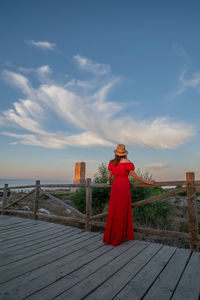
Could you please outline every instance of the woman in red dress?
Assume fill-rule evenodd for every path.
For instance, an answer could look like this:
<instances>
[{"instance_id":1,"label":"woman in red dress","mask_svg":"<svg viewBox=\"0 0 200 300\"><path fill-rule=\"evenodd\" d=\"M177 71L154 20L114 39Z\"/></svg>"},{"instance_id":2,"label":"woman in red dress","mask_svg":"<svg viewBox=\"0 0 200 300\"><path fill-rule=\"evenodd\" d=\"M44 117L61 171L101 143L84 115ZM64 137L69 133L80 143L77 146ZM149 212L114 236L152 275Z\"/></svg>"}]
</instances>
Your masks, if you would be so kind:
<instances>
[{"instance_id":1,"label":"woman in red dress","mask_svg":"<svg viewBox=\"0 0 200 300\"><path fill-rule=\"evenodd\" d=\"M108 184L112 184L111 183L112 176L114 176L110 196L106 226L104 233L103 242L106 244L110 244L116 246L120 244L125 240L134 240L133 220L132 213L132 203L130 189L130 183L128 177L129 173L137 180L143 183L148 184L153 184L155 180L147 181L137 175L134 171L135 167L132 162L127 159L128 152L123 144L119 144L116 150L114 150L115 154L115 159L110 161L108 167L109 173L109 177Z\"/></svg>"}]
</instances>

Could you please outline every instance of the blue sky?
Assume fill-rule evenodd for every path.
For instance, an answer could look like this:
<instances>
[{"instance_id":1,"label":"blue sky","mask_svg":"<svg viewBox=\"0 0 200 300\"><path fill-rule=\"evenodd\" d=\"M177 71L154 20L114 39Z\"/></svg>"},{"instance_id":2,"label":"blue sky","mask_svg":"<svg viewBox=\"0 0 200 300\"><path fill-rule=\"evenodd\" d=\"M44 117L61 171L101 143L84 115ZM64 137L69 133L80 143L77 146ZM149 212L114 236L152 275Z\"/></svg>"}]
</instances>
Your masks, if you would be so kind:
<instances>
[{"instance_id":1,"label":"blue sky","mask_svg":"<svg viewBox=\"0 0 200 300\"><path fill-rule=\"evenodd\" d=\"M156 180L185 179L185 171L193 171L200 177L199 117L200 105L200 39L199 35L200 23L200 5L198 1L60 1L13 1L7 0L0 3L0 82L1 100L0 115L1 161L0 178L56 179L73 180L74 162L85 161L87 165L87 176L92 178L101 162L108 162L113 156L113 151L118 143L124 143L129 151L129 159L143 172L148 171Z\"/></svg>"}]
</instances>

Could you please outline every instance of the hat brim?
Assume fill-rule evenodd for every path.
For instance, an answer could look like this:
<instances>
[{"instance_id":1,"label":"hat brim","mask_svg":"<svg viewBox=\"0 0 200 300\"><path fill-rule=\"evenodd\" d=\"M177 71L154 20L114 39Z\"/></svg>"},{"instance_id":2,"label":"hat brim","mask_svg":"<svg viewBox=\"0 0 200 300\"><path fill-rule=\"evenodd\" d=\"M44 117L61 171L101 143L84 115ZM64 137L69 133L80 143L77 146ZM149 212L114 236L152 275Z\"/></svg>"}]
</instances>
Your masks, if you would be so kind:
<instances>
[{"instance_id":1,"label":"hat brim","mask_svg":"<svg viewBox=\"0 0 200 300\"><path fill-rule=\"evenodd\" d=\"M119 156L124 156L128 154L128 151L122 152L118 152L117 150L113 150L115 151L113 152Z\"/></svg>"}]
</instances>

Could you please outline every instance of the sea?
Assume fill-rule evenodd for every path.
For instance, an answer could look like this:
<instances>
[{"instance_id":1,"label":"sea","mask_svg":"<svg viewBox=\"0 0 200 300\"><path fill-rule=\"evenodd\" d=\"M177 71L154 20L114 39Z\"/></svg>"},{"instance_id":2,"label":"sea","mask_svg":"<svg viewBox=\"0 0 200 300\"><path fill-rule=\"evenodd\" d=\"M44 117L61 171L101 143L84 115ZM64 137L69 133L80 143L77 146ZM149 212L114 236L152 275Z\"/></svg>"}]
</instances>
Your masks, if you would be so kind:
<instances>
[{"instance_id":1,"label":"sea","mask_svg":"<svg viewBox=\"0 0 200 300\"><path fill-rule=\"evenodd\" d=\"M2 190L4 186L4 184L8 184L8 187L20 186L31 185L35 185L35 180L33 179L4 179L0 178L0 190ZM72 183L72 181L62 180L48 180L42 179L40 180L41 184L65 184Z\"/></svg>"}]
</instances>

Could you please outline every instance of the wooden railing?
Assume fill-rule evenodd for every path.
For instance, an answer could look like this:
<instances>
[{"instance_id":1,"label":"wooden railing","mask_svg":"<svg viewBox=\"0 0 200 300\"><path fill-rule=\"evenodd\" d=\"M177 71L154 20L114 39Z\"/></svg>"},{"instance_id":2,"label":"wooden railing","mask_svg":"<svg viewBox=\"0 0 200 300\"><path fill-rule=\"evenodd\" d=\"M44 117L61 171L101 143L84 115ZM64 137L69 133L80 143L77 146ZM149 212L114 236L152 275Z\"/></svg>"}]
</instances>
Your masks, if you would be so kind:
<instances>
[{"instance_id":1,"label":"wooden railing","mask_svg":"<svg viewBox=\"0 0 200 300\"><path fill-rule=\"evenodd\" d=\"M108 212L101 213L96 215L92 215L92 188L100 188L111 187L111 185L105 184L96 184L92 183L90 178L86 178L86 183L78 184L42 184L37 179L35 185L9 187L10 191L12 189L33 188L29 193L14 201L6 205L8 184L4 185L3 201L1 210L1 214L8 213L20 212L19 211L7 209L10 206L24 199L35 192L34 205L34 209L32 213L34 219L37 220L39 215L46 218L50 218L53 220L64 220L70 222L76 222L81 224L85 224L85 230L90 231L92 226L95 226L105 228L106 222L98 221L97 220L107 216ZM134 225L134 231L146 234L150 234L174 238L182 238L190 241L190 249L193 251L199 251L199 246L200 236L198 233L198 220L197 209L196 192L200 190L200 180L195 180L195 174L192 172L186 172L186 181L171 181L157 182L150 186L183 186L183 187L174 189L165 193L139 201L140 202L132 203L133 208L164 199L177 195L186 191L187 192L189 223L189 233L186 233L174 231L160 230L151 228L135 227ZM38 212L39 202L39 196L41 192L51 199L62 202L61 200L54 196L43 188L65 188L69 187L74 187L78 188L82 187L86 187L86 213L84 214L71 206L65 203L66 206L78 216L76 217L64 217L52 215L50 216ZM130 185L133 187L149 187L149 185L139 183L135 183ZM29 212L23 211L23 214L32 214Z\"/></svg>"}]
</instances>

